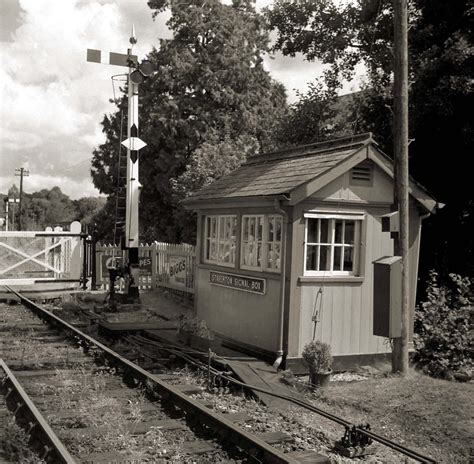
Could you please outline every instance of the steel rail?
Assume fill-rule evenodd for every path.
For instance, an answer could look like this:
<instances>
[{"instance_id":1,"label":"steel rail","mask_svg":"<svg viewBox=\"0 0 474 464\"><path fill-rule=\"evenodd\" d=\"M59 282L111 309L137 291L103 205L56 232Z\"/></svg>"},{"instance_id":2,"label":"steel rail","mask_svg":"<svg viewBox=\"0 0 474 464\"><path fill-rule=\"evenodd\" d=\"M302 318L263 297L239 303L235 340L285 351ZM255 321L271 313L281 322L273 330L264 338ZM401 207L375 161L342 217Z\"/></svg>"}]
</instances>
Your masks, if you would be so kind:
<instances>
[{"instance_id":1,"label":"steel rail","mask_svg":"<svg viewBox=\"0 0 474 464\"><path fill-rule=\"evenodd\" d=\"M293 403L301 407L309 410L337 423L342 426L353 429L354 424L338 416L323 410L305 401L285 395L279 394L263 388L247 384L227 375L223 374L217 370L211 367L211 371L216 375L232 384L252 390L258 391ZM368 437L407 456L424 464L435 464L437 461L380 435L365 429L356 426L355 430L359 433ZM141 336L132 336L131 339L147 345L162 348L171 352L204 370L210 369L207 365L196 361L190 354L186 354L187 352L205 355L206 353L195 350L190 350L182 351L177 345L170 343L165 343L147 339ZM172 346L172 348L166 348L166 344ZM227 359L215 356L222 359Z\"/></svg>"},{"instance_id":2,"label":"steel rail","mask_svg":"<svg viewBox=\"0 0 474 464\"><path fill-rule=\"evenodd\" d=\"M163 382L144 369L120 355L101 343L45 309L36 304L12 288L5 286L8 291L14 294L20 299L21 303L33 311L37 316L51 324L59 327L84 343L86 349L92 347L97 349L116 367L121 368L148 387L152 387L154 392L164 399L172 399L174 404L188 413L190 417L196 418L196 416L214 430L221 439L231 442L241 448L245 449L251 456L271 464L298 464L298 460L284 453L239 427L235 426L232 422L176 389L172 386Z\"/></svg>"},{"instance_id":3,"label":"steel rail","mask_svg":"<svg viewBox=\"0 0 474 464\"><path fill-rule=\"evenodd\" d=\"M4 360L0 358L0 367L6 373L0 384L1 389L5 392L6 401L8 406L12 407L16 419L20 426L19 416L26 418L27 423L22 425L29 425L27 432L32 436L36 437L43 446L43 455L40 457L48 462L57 463L73 464L76 462L36 407L12 372L8 367Z\"/></svg>"}]
</instances>

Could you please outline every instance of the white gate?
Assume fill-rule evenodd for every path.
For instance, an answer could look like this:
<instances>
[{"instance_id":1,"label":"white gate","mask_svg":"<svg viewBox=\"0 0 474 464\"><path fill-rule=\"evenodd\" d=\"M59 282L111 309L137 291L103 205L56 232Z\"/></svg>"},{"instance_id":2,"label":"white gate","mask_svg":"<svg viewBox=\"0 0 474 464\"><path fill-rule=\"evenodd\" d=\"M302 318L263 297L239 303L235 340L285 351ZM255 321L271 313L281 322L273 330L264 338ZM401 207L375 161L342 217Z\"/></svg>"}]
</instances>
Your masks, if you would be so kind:
<instances>
[{"instance_id":1,"label":"white gate","mask_svg":"<svg viewBox=\"0 0 474 464\"><path fill-rule=\"evenodd\" d=\"M0 232L0 285L25 285L43 282L79 282L81 277L82 260L80 223L71 223L71 232L46 230L47 231L22 231Z\"/></svg>"}]
</instances>

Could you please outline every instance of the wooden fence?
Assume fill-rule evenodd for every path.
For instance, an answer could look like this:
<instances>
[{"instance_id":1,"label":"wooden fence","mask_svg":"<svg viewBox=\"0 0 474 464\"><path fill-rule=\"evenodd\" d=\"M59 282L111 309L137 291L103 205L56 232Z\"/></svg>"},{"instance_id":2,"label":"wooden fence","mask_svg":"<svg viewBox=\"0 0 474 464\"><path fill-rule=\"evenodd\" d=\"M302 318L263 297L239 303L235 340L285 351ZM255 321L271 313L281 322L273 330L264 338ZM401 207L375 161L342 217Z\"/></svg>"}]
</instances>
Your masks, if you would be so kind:
<instances>
[{"instance_id":1,"label":"wooden fence","mask_svg":"<svg viewBox=\"0 0 474 464\"><path fill-rule=\"evenodd\" d=\"M191 245L183 244L174 244L158 242L140 245L139 250L140 277L138 285L140 289L153 289L159 287L165 287L171 289L175 292L179 293L194 294L194 280L196 256L195 247ZM107 260L111 257L122 257L122 251L119 246L103 244L98 244L96 250L97 255L96 264L96 277L97 285L107 290L109 283L109 276L107 268Z\"/></svg>"}]
</instances>

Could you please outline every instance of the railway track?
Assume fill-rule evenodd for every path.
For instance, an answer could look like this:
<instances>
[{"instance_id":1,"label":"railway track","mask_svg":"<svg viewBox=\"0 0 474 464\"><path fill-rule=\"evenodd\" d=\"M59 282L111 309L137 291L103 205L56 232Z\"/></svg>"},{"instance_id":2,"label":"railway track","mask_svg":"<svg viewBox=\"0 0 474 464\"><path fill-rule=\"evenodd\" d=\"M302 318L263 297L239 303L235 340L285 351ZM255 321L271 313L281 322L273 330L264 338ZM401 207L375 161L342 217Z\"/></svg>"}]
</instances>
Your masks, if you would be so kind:
<instances>
[{"instance_id":1,"label":"railway track","mask_svg":"<svg viewBox=\"0 0 474 464\"><path fill-rule=\"evenodd\" d=\"M172 385L166 381L166 376L150 373L58 317L18 294L23 305L29 308L37 317L22 315L21 320L10 321L0 327L4 335L1 355L6 361L6 369L15 374L33 404L43 416L44 421L60 439L73 461L58 460L56 452L50 451L45 455L50 462L115 462L135 460L139 462L243 462L291 463L306 462L327 462L317 453L285 453L271 445L292 438L282 433L249 433L237 424L248 419L241 414L220 414L190 396L198 392L194 386ZM41 439L42 447L52 451L52 444ZM74 347L70 340L82 347L81 351Z\"/></svg>"}]
</instances>

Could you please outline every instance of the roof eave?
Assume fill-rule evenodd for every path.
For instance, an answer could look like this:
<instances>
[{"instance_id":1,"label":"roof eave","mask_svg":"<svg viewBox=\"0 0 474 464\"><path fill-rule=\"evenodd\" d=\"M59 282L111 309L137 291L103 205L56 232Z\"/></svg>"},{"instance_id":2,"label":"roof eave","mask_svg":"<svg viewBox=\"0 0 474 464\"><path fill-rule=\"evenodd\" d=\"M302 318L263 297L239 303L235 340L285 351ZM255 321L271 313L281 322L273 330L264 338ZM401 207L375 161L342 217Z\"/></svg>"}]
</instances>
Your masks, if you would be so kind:
<instances>
[{"instance_id":1,"label":"roof eave","mask_svg":"<svg viewBox=\"0 0 474 464\"><path fill-rule=\"evenodd\" d=\"M195 199L189 197L181 202L186 210L213 209L221 208L224 206L228 206L232 204L237 205L261 206L272 205L276 198L284 203L282 204L288 203L289 200L288 193L281 193L268 195L248 196L242 196L230 197Z\"/></svg>"}]
</instances>

